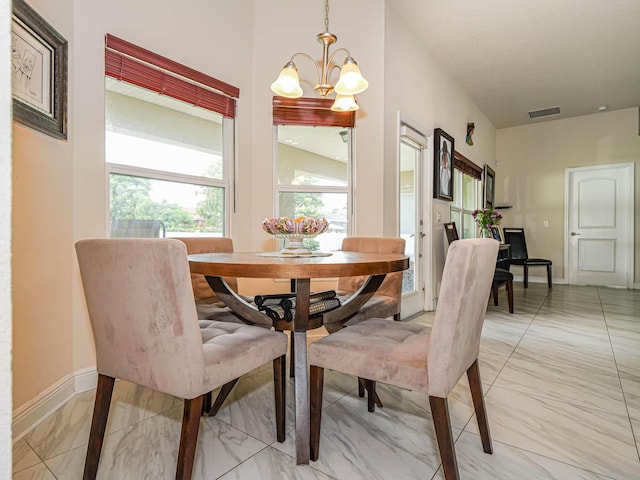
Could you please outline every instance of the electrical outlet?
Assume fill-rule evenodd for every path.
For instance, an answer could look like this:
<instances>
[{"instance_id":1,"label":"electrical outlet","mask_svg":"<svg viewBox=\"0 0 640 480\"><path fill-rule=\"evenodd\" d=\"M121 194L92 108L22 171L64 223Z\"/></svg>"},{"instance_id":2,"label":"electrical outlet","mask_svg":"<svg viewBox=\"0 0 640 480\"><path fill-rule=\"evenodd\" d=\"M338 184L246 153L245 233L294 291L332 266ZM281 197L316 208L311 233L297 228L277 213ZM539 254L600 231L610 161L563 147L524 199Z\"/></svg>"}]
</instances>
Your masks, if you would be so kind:
<instances>
[{"instance_id":1,"label":"electrical outlet","mask_svg":"<svg viewBox=\"0 0 640 480\"><path fill-rule=\"evenodd\" d=\"M441 221L441 212L437 212L436 221L439 222Z\"/></svg>"},{"instance_id":2,"label":"electrical outlet","mask_svg":"<svg viewBox=\"0 0 640 480\"><path fill-rule=\"evenodd\" d=\"M548 228L549 226L549 222L548 220L544 220L543 223L544 228Z\"/></svg>"}]
</instances>

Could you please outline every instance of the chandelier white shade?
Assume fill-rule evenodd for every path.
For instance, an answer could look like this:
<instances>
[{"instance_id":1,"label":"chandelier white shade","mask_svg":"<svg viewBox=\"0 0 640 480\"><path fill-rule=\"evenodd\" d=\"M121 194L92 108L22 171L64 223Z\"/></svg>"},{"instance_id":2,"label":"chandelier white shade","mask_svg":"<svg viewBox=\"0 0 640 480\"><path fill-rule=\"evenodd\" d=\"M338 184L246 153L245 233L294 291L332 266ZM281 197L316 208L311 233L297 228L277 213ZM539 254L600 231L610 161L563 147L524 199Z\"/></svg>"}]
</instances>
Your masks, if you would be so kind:
<instances>
[{"instance_id":1,"label":"chandelier white shade","mask_svg":"<svg viewBox=\"0 0 640 480\"><path fill-rule=\"evenodd\" d=\"M304 94L300 85L297 67L293 60L297 56L302 56L311 62L316 69L318 82L314 89L318 91L323 98L332 92L336 91L336 99L331 109L335 111L353 111L359 108L353 96L364 91L368 88L368 82L362 75L356 62L347 50L343 48L338 49L329 56L329 47L337 41L337 37L328 31L328 0L325 0L325 32L318 34L316 38L323 46L323 53L321 65L321 71L311 55L300 52L293 54L280 73L277 80L271 86L272 91L277 95L289 98L299 98ZM343 52L346 56L341 67L332 61L338 52ZM340 69L338 81L335 86L330 83L330 78L334 69Z\"/></svg>"}]
</instances>

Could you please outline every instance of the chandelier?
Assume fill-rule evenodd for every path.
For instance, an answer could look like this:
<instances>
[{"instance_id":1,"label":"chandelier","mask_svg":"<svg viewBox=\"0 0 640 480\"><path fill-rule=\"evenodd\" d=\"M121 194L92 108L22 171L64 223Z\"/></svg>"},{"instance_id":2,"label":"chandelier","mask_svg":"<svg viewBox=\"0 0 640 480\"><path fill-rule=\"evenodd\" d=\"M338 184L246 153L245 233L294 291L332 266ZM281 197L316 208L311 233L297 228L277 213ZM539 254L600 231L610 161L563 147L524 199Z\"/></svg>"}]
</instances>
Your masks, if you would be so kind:
<instances>
[{"instance_id":1,"label":"chandelier","mask_svg":"<svg viewBox=\"0 0 640 480\"><path fill-rule=\"evenodd\" d=\"M351 111L358 110L360 106L355 102L354 95L362 92L367 89L368 83L362 75L356 62L347 49L341 48L329 55L329 47L337 41L337 37L329 31L329 2L325 0L325 31L316 35L317 41L323 45L323 53L320 70L317 65L321 62L316 63L310 55L300 52L293 54L282 70L278 78L271 86L272 91L277 95L289 98L297 98L303 96L303 91L300 86L297 67L293 61L296 56L301 56L309 60L316 69L318 84L314 87L323 98L332 92L336 92L335 102L330 109L336 111ZM341 67L332 61L338 52L344 52L346 56ZM334 69L339 69L340 73L338 81L335 86L330 83L330 76Z\"/></svg>"}]
</instances>

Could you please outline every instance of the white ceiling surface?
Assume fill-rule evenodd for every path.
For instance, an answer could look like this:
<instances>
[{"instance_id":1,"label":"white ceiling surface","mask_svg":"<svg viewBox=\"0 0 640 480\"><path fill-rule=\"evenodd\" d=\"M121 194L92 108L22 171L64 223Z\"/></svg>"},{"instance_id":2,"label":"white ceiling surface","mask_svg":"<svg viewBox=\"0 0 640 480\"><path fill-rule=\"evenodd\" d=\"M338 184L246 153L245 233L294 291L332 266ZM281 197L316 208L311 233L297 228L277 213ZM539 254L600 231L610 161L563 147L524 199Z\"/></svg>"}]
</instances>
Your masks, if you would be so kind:
<instances>
[{"instance_id":1,"label":"white ceiling surface","mask_svg":"<svg viewBox=\"0 0 640 480\"><path fill-rule=\"evenodd\" d=\"M609 111L640 106L640 0L390 0L391 4L424 42L428 49L463 86L473 100L496 128L501 128L554 119L595 113L598 106L607 104ZM529 118L528 111L561 106L561 114L534 120Z\"/></svg>"}]
</instances>

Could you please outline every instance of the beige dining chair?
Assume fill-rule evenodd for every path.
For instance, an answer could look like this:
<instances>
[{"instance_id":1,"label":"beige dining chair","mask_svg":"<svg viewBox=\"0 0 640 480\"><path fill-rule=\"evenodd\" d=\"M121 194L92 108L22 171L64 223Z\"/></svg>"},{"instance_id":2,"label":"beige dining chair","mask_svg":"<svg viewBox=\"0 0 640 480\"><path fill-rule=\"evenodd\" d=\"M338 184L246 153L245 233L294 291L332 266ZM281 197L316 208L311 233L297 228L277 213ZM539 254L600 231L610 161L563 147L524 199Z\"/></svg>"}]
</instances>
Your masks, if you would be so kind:
<instances>
[{"instance_id":1,"label":"beige dining chair","mask_svg":"<svg viewBox=\"0 0 640 480\"><path fill-rule=\"evenodd\" d=\"M278 442L285 441L285 357L287 342L285 334L258 327L211 320L199 325L192 290L186 246L176 239L92 239L76 242L76 249L96 351L98 382L83 479L95 479L97 473L115 379L126 380L185 400L178 457L176 479L191 479L204 395L267 362L273 361L277 433Z\"/></svg>"},{"instance_id":2,"label":"beige dining chair","mask_svg":"<svg viewBox=\"0 0 640 480\"><path fill-rule=\"evenodd\" d=\"M336 322L325 324L326 329L331 333L340 330L345 326L354 325L368 318L383 318L392 317L396 320L400 320L403 272L395 272L387 275L373 297L352 317ZM405 254L405 239L398 237L347 237L343 239L341 250L353 252L368 253ZM339 277L336 292L341 299L345 300L357 292L368 277L363 275L356 277Z\"/></svg>"},{"instance_id":3,"label":"beige dining chair","mask_svg":"<svg viewBox=\"0 0 640 480\"><path fill-rule=\"evenodd\" d=\"M385 318L392 317L396 322L400 320L403 272L395 272L387 275L373 297L351 317L337 322L324 323L326 330L331 333L341 330L343 327L357 324L369 318ZM347 237L343 239L341 250L355 252L368 253L405 254L405 239L398 237ZM337 294L342 301L346 300L356 292L368 278L366 275L356 277L342 277L338 279ZM368 391L369 411L373 412L376 404L380 407L384 406L375 390L375 383L367 379L359 378L358 383L359 396L363 398Z\"/></svg>"},{"instance_id":4,"label":"beige dining chair","mask_svg":"<svg viewBox=\"0 0 640 480\"><path fill-rule=\"evenodd\" d=\"M446 259L438 301L432 328L409 322L391 322L381 319L369 319L339 331L311 344L308 351L310 365L311 405L311 460L317 460L319 456L323 380L325 368L428 394L438 444L446 480L454 480L459 478L447 401L448 396L463 374L467 373L484 452L493 453L478 366L479 343L487 306L487 298L491 288L499 243L492 239L467 239L453 242L450 246Z\"/></svg>"},{"instance_id":5,"label":"beige dining chair","mask_svg":"<svg viewBox=\"0 0 640 480\"><path fill-rule=\"evenodd\" d=\"M191 273L192 287L198 315L202 327L206 328L208 324L207 320L212 320L242 324L248 323L224 304L217 296L208 283L204 275ZM207 236L205 237L173 237L186 245L188 255L206 253L232 253L234 249L232 238ZM210 416L216 415L240 378L236 378L222 386L215 400L212 399L212 391L204 397L203 412ZM232 277L223 278L232 290L238 293L238 283L236 278ZM270 329L273 321L265 315L263 324L256 324L254 320L250 324ZM244 300L251 303L251 298L243 296Z\"/></svg>"}]
</instances>

